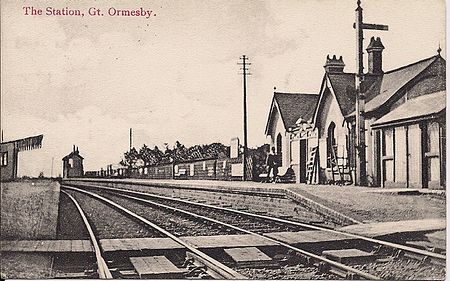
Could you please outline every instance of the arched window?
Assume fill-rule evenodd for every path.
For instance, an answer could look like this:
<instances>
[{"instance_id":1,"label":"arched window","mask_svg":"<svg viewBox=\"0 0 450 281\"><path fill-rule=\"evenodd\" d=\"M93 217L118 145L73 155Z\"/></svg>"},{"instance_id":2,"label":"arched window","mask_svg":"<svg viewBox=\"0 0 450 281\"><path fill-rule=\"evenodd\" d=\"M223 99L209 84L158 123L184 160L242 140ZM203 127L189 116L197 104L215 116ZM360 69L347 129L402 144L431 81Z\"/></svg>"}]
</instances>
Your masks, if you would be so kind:
<instances>
[{"instance_id":1,"label":"arched window","mask_svg":"<svg viewBox=\"0 0 450 281\"><path fill-rule=\"evenodd\" d=\"M331 122L328 128L327 133L327 140L326 138L327 144L327 167L331 167L331 160L333 159L333 149L335 149L336 142L335 137L335 128L336 126L334 122ZM334 150L335 153L337 151L335 150Z\"/></svg>"},{"instance_id":2,"label":"arched window","mask_svg":"<svg viewBox=\"0 0 450 281\"><path fill-rule=\"evenodd\" d=\"M282 136L280 132L277 136L276 141L276 152L278 160L279 165L282 166Z\"/></svg>"}]
</instances>

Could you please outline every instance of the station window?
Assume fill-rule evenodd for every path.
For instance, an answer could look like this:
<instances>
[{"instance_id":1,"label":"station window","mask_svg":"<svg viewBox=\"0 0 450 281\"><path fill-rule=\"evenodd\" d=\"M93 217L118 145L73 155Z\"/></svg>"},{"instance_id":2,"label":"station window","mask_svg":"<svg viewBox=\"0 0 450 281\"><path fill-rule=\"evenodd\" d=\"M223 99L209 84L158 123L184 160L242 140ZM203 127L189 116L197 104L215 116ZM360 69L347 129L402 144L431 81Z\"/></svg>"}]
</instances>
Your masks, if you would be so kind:
<instances>
[{"instance_id":1,"label":"station window","mask_svg":"<svg viewBox=\"0 0 450 281\"><path fill-rule=\"evenodd\" d=\"M7 166L8 164L8 152L2 152L1 155L1 166Z\"/></svg>"}]
</instances>

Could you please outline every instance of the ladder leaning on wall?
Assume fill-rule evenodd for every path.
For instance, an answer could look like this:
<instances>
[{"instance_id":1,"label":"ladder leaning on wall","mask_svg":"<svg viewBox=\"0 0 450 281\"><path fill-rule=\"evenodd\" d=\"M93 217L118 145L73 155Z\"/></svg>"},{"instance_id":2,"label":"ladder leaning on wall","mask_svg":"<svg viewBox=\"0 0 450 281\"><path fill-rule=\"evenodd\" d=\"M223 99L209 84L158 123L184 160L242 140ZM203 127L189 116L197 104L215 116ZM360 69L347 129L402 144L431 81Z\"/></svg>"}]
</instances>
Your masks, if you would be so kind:
<instances>
[{"instance_id":1,"label":"ladder leaning on wall","mask_svg":"<svg viewBox=\"0 0 450 281\"><path fill-rule=\"evenodd\" d=\"M318 146L311 148L309 152L309 157L307 165L307 184L311 184L315 183L317 179L318 157Z\"/></svg>"},{"instance_id":2,"label":"ladder leaning on wall","mask_svg":"<svg viewBox=\"0 0 450 281\"><path fill-rule=\"evenodd\" d=\"M344 157L337 157L336 153L337 149L337 145L333 145L332 149L331 150L331 155L328 159L331 169L332 179L333 183L337 184L341 186L345 184L352 184L353 182L352 176L351 173L350 168L345 164L346 160ZM338 176L338 178L336 181L336 176ZM348 180L346 180L346 175L348 178Z\"/></svg>"}]
</instances>

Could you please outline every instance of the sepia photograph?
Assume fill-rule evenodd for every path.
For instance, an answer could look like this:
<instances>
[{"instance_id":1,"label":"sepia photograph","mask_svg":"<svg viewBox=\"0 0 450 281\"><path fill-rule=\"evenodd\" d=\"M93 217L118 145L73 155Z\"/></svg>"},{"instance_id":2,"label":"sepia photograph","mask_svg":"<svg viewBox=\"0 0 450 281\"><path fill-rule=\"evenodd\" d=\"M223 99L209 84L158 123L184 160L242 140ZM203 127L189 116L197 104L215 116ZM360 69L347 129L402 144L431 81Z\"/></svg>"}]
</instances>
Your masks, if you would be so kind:
<instances>
[{"instance_id":1,"label":"sepia photograph","mask_svg":"<svg viewBox=\"0 0 450 281\"><path fill-rule=\"evenodd\" d=\"M213 0L1 0L0 187L0 274L2 279L136 279L337 280L446 280L446 0Z\"/></svg>"}]
</instances>

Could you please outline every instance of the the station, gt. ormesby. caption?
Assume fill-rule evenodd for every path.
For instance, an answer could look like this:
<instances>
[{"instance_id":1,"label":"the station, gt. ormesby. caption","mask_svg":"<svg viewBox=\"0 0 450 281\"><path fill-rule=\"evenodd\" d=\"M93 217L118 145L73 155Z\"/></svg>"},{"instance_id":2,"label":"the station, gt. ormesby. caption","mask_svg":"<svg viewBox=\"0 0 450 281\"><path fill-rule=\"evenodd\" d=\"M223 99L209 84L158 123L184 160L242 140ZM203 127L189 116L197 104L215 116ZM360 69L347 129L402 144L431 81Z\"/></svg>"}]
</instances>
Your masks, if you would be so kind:
<instances>
[{"instance_id":1,"label":"the station, gt. ormesby. caption","mask_svg":"<svg viewBox=\"0 0 450 281\"><path fill-rule=\"evenodd\" d=\"M157 15L152 9L140 7L136 8L123 8L109 7L105 8L89 7L85 9L75 9L67 7L59 8L61 7L56 7L48 6L44 8L33 6L23 6L22 8L24 16L64 16L85 17L83 16L96 17L108 16L111 17L139 17L149 19Z\"/></svg>"}]
</instances>

